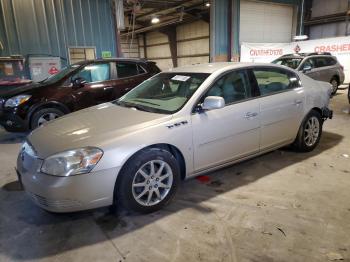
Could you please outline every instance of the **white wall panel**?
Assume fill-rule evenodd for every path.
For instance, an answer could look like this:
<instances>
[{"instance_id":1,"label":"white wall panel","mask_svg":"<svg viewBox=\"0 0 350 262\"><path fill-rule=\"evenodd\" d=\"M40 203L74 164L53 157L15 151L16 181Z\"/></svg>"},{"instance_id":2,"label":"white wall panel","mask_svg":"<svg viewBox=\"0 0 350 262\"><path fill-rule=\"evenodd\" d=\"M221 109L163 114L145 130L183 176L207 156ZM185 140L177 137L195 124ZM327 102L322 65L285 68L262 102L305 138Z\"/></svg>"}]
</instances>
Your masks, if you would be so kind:
<instances>
[{"instance_id":1,"label":"white wall panel","mask_svg":"<svg viewBox=\"0 0 350 262\"><path fill-rule=\"evenodd\" d=\"M293 24L293 6L287 5L264 2L246 0L241 2L240 17L240 42L290 42L292 38Z\"/></svg>"},{"instance_id":2,"label":"white wall panel","mask_svg":"<svg viewBox=\"0 0 350 262\"><path fill-rule=\"evenodd\" d=\"M169 69L173 67L172 60L170 59L163 59L155 60L149 59L151 60L155 62L156 62L157 66L163 71Z\"/></svg>"},{"instance_id":3,"label":"white wall panel","mask_svg":"<svg viewBox=\"0 0 350 262\"><path fill-rule=\"evenodd\" d=\"M209 38L205 38L207 39L202 39L194 40L183 42L178 42L177 46L178 50L177 49L178 55L179 56L187 55L191 55L200 54L209 53Z\"/></svg>"},{"instance_id":4,"label":"white wall panel","mask_svg":"<svg viewBox=\"0 0 350 262\"><path fill-rule=\"evenodd\" d=\"M192 38L204 36L209 36L209 24L203 21L200 20L189 24L187 24L181 25L177 27L177 40L189 39Z\"/></svg>"},{"instance_id":5,"label":"white wall panel","mask_svg":"<svg viewBox=\"0 0 350 262\"><path fill-rule=\"evenodd\" d=\"M199 57L194 57L178 58L178 66L183 66L188 65L199 64L208 63L209 61L209 57L207 56L201 56Z\"/></svg>"},{"instance_id":6,"label":"white wall panel","mask_svg":"<svg viewBox=\"0 0 350 262\"><path fill-rule=\"evenodd\" d=\"M160 43L168 42L168 39L166 35L158 32L150 32L146 34L146 39L147 45L159 44Z\"/></svg>"},{"instance_id":7,"label":"white wall panel","mask_svg":"<svg viewBox=\"0 0 350 262\"><path fill-rule=\"evenodd\" d=\"M147 57L151 59L152 58L165 57L169 57L171 56L170 49L169 45L158 45L160 46L155 46L147 47Z\"/></svg>"}]
</instances>

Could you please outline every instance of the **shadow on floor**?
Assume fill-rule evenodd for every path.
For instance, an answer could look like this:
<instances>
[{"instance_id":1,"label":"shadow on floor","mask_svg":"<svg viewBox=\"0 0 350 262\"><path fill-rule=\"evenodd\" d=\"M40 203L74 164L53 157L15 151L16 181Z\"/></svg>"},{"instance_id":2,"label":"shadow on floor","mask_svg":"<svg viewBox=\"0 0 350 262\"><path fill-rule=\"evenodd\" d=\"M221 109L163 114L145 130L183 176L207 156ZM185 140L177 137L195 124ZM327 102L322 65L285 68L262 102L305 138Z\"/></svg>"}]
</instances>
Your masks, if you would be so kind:
<instances>
[{"instance_id":1,"label":"shadow on floor","mask_svg":"<svg viewBox=\"0 0 350 262\"><path fill-rule=\"evenodd\" d=\"M29 133L11 133L6 131L2 129L0 129L0 144L11 144L22 143L26 137Z\"/></svg>"},{"instance_id":2,"label":"shadow on floor","mask_svg":"<svg viewBox=\"0 0 350 262\"><path fill-rule=\"evenodd\" d=\"M17 188L13 182L4 186L0 191L0 251L11 260L28 260L49 257L63 252L98 243L111 239L115 239L123 235L139 229L167 216L187 208L191 208L204 213L213 212L210 208L202 203L224 193L246 185L285 168L320 154L335 146L342 141L343 137L335 133L324 132L320 144L312 153L297 153L284 149L275 151L264 155L209 174L211 182L204 184L195 179L184 182L180 188L174 201L167 207L160 211L147 215L128 214L124 211L113 213L107 208L68 214L55 214L47 212L34 205L24 193L10 188Z\"/></svg>"}]
</instances>

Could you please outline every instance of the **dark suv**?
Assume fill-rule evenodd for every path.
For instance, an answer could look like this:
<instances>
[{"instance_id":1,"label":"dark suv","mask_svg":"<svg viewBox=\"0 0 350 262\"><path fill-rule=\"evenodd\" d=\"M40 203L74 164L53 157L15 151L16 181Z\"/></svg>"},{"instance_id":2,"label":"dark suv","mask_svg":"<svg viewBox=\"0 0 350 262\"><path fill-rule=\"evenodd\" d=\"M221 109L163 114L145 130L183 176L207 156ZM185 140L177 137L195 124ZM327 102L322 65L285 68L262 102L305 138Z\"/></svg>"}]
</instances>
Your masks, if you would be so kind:
<instances>
[{"instance_id":1,"label":"dark suv","mask_svg":"<svg viewBox=\"0 0 350 262\"><path fill-rule=\"evenodd\" d=\"M106 59L85 61L70 65L55 75L41 82L18 87L8 90L0 91L0 124L8 131L24 131L34 129L48 121L52 120L68 113L102 103L117 99L142 82L160 71L154 62L140 59L124 59Z\"/></svg>"},{"instance_id":2,"label":"dark suv","mask_svg":"<svg viewBox=\"0 0 350 262\"><path fill-rule=\"evenodd\" d=\"M329 53L300 53L298 54L288 54L281 57L273 61L272 63L277 64L284 65L303 72L303 73L316 80L328 82L332 84L333 88L333 96L337 91L339 85L343 84L344 80L344 69L342 65L338 62L337 58Z\"/></svg>"}]
</instances>

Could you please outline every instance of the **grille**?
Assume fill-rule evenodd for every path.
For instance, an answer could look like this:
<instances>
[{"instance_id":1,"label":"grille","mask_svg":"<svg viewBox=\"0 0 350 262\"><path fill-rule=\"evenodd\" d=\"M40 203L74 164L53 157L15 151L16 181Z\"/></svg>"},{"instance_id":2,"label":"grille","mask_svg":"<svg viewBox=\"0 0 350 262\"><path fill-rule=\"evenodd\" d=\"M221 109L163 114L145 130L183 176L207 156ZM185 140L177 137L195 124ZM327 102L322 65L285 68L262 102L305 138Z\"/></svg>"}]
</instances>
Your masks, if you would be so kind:
<instances>
[{"instance_id":1,"label":"grille","mask_svg":"<svg viewBox=\"0 0 350 262\"><path fill-rule=\"evenodd\" d=\"M37 204L42 207L53 208L65 209L79 207L82 205L79 201L66 199L58 200L47 199L47 198L29 192L29 194L33 201Z\"/></svg>"}]
</instances>

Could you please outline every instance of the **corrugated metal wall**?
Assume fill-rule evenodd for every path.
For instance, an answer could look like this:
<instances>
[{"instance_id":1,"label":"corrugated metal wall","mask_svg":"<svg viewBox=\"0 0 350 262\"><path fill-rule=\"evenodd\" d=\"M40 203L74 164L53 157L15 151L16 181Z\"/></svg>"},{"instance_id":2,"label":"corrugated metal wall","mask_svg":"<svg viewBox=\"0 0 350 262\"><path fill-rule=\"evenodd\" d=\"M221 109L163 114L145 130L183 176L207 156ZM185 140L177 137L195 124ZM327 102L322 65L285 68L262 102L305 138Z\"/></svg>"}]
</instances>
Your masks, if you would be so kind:
<instances>
[{"instance_id":1,"label":"corrugated metal wall","mask_svg":"<svg viewBox=\"0 0 350 262\"><path fill-rule=\"evenodd\" d=\"M114 26L112 12L112 0L0 0L0 41L2 42L4 49L0 51L2 56L7 55L19 54L23 55L32 54L46 54L68 58L68 46L96 46L96 56L101 57L101 51L111 51L114 56L116 47Z\"/></svg>"},{"instance_id":2,"label":"corrugated metal wall","mask_svg":"<svg viewBox=\"0 0 350 262\"><path fill-rule=\"evenodd\" d=\"M348 5L348 0L313 0L312 5L312 18L340 13L346 12ZM345 22L334 22L326 24L318 25L314 25L310 26L310 33L309 38L312 39L326 38L340 36L345 36L346 26Z\"/></svg>"}]
</instances>

